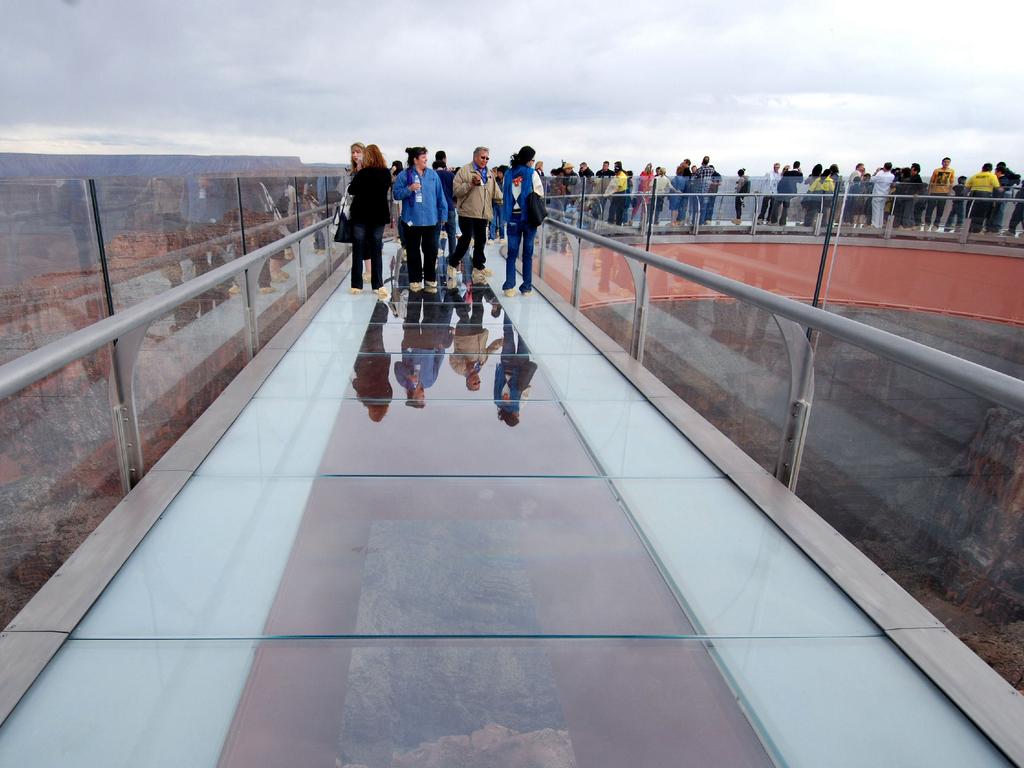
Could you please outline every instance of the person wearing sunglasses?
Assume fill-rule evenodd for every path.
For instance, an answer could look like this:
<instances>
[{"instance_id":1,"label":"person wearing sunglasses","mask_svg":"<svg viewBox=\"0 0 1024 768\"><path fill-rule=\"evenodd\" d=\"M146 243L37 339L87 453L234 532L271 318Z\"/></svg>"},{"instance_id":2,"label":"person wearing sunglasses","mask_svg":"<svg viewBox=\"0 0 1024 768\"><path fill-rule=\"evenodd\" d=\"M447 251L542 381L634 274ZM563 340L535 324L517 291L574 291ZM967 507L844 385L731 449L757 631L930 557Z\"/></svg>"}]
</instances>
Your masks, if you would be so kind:
<instances>
[{"instance_id":1,"label":"person wearing sunglasses","mask_svg":"<svg viewBox=\"0 0 1024 768\"><path fill-rule=\"evenodd\" d=\"M449 257L447 275L450 284L456 280L471 239L473 243L472 278L473 283L482 284L493 273L486 268L485 248L488 225L493 215L493 204L502 202L502 192L496 183L495 174L488 169L489 149L481 146L474 150L472 162L459 169L454 178L454 195L458 212L461 235L454 250Z\"/></svg>"}]
</instances>

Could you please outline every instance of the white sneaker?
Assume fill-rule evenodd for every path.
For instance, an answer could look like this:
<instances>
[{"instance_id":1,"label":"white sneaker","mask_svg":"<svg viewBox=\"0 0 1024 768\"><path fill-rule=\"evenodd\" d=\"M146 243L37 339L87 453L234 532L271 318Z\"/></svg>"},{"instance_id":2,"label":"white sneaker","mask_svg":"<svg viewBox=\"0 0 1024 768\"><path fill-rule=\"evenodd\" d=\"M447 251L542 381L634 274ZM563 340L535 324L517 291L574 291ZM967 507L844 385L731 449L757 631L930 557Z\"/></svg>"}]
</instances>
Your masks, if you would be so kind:
<instances>
[{"instance_id":1,"label":"white sneaker","mask_svg":"<svg viewBox=\"0 0 1024 768\"><path fill-rule=\"evenodd\" d=\"M487 276L483 270L473 268L471 276L472 282L477 285L486 284L487 280Z\"/></svg>"},{"instance_id":2,"label":"white sneaker","mask_svg":"<svg viewBox=\"0 0 1024 768\"><path fill-rule=\"evenodd\" d=\"M350 287L349 289L349 293L352 294L361 294L364 290L361 288Z\"/></svg>"},{"instance_id":3,"label":"white sneaker","mask_svg":"<svg viewBox=\"0 0 1024 768\"><path fill-rule=\"evenodd\" d=\"M449 265L447 269L447 277L452 280L454 280L458 277L460 270L456 267Z\"/></svg>"},{"instance_id":4,"label":"white sneaker","mask_svg":"<svg viewBox=\"0 0 1024 768\"><path fill-rule=\"evenodd\" d=\"M377 298L381 301L385 301L389 298L390 294L387 288L381 287L375 291Z\"/></svg>"},{"instance_id":5,"label":"white sneaker","mask_svg":"<svg viewBox=\"0 0 1024 768\"><path fill-rule=\"evenodd\" d=\"M423 290L423 283L419 282L410 283L409 290L412 292L419 292Z\"/></svg>"},{"instance_id":6,"label":"white sneaker","mask_svg":"<svg viewBox=\"0 0 1024 768\"><path fill-rule=\"evenodd\" d=\"M438 285L436 281L426 281L424 290L428 293L436 294L438 291Z\"/></svg>"},{"instance_id":7,"label":"white sneaker","mask_svg":"<svg viewBox=\"0 0 1024 768\"><path fill-rule=\"evenodd\" d=\"M515 289L514 288L512 289L504 290L503 292L506 297L514 297L517 293Z\"/></svg>"},{"instance_id":8,"label":"white sneaker","mask_svg":"<svg viewBox=\"0 0 1024 768\"><path fill-rule=\"evenodd\" d=\"M485 267L481 270L484 275L488 277L493 276L494 274L493 270L490 269Z\"/></svg>"}]
</instances>

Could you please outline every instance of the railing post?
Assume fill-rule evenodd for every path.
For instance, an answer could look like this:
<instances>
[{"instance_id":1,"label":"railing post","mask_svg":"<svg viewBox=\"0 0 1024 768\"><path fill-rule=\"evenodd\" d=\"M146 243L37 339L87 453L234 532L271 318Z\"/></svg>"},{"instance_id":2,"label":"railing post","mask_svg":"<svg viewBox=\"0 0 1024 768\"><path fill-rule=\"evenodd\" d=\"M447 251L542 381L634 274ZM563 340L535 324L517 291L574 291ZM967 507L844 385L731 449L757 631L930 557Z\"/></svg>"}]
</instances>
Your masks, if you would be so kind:
<instances>
[{"instance_id":1,"label":"railing post","mask_svg":"<svg viewBox=\"0 0 1024 768\"><path fill-rule=\"evenodd\" d=\"M331 247L330 224L323 229L324 247L324 251L326 259L326 273L328 277L334 273L331 252ZM323 175L323 201L322 206L324 210L323 214L324 218L331 218L330 207L327 201L328 193L328 177Z\"/></svg>"},{"instance_id":2,"label":"railing post","mask_svg":"<svg viewBox=\"0 0 1024 768\"><path fill-rule=\"evenodd\" d=\"M573 253L572 281L571 286L571 303L573 307L579 308L580 304L581 284L581 257L582 239L577 236L575 249Z\"/></svg>"},{"instance_id":3,"label":"railing post","mask_svg":"<svg viewBox=\"0 0 1024 768\"><path fill-rule=\"evenodd\" d=\"M702 215L702 203L700 195L695 195L693 199L695 203L693 207L695 211L692 234L695 236L699 234L700 226L700 222Z\"/></svg>"},{"instance_id":4,"label":"railing post","mask_svg":"<svg viewBox=\"0 0 1024 768\"><path fill-rule=\"evenodd\" d=\"M583 223L584 223L586 196L587 177L581 177L581 194L579 206L578 226L580 229L584 229Z\"/></svg>"},{"instance_id":5,"label":"railing post","mask_svg":"<svg viewBox=\"0 0 1024 768\"><path fill-rule=\"evenodd\" d=\"M307 276L304 266L304 262L302 250L302 241L301 239L294 243L293 250L298 269L297 276L297 292L300 303L305 303L308 295ZM300 215L299 211L302 198L300 194L298 181L298 177L293 177L293 181L295 193L295 213L297 232L302 229Z\"/></svg>"},{"instance_id":6,"label":"railing post","mask_svg":"<svg viewBox=\"0 0 1024 768\"><path fill-rule=\"evenodd\" d=\"M773 314L773 318L781 331L789 358L791 379L786 412L784 416L778 456L774 476L793 492L796 488L807 432L808 421L813 400L814 386L814 354L808 338L808 332L796 322Z\"/></svg>"},{"instance_id":7,"label":"railing post","mask_svg":"<svg viewBox=\"0 0 1024 768\"><path fill-rule=\"evenodd\" d=\"M961 231L958 238L960 244L966 244L970 233L970 225L973 203L971 200L964 200L964 214L961 223Z\"/></svg>"},{"instance_id":8,"label":"railing post","mask_svg":"<svg viewBox=\"0 0 1024 768\"><path fill-rule=\"evenodd\" d=\"M135 329L114 341L112 348L112 363L108 389L112 413L113 425L123 491L127 493L138 483L144 472L144 466L134 389L134 374L140 348L150 325L146 324Z\"/></svg>"},{"instance_id":9,"label":"railing post","mask_svg":"<svg viewBox=\"0 0 1024 768\"><path fill-rule=\"evenodd\" d=\"M893 210L884 226L883 239L887 240L891 239L892 232L895 219L897 198L895 195L893 198ZM884 214L884 205L883 207L883 216Z\"/></svg>"},{"instance_id":10,"label":"railing post","mask_svg":"<svg viewBox=\"0 0 1024 768\"><path fill-rule=\"evenodd\" d=\"M266 259L260 263L244 270L242 284L243 307L245 319L247 353L251 361L259 349L258 318L255 299L258 292L258 282L259 274L266 265Z\"/></svg>"},{"instance_id":11,"label":"railing post","mask_svg":"<svg viewBox=\"0 0 1024 768\"><path fill-rule=\"evenodd\" d=\"M656 216L655 215L657 200L657 194L656 181L658 177L656 176L652 181L651 188L650 207L648 214L648 224L646 240L646 246L645 250L649 252L652 234Z\"/></svg>"},{"instance_id":12,"label":"railing post","mask_svg":"<svg viewBox=\"0 0 1024 768\"><path fill-rule=\"evenodd\" d=\"M759 192L753 192L753 199L754 203L751 222L750 235L752 236L756 235L759 212L758 198L760 194Z\"/></svg>"},{"instance_id":13,"label":"railing post","mask_svg":"<svg viewBox=\"0 0 1024 768\"><path fill-rule=\"evenodd\" d=\"M632 332L629 353L633 358L642 363L646 336L648 300L647 277L646 265L642 265L630 257L622 255L630 272L634 287L635 299Z\"/></svg>"}]
</instances>

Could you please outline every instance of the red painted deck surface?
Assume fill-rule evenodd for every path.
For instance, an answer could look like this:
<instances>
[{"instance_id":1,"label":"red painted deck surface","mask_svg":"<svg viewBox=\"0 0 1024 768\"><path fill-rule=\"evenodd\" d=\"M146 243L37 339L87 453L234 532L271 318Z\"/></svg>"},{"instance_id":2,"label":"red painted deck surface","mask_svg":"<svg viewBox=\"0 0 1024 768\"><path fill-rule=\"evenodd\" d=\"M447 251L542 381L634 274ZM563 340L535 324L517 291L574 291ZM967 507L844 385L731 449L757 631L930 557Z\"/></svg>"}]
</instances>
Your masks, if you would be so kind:
<instances>
[{"instance_id":1,"label":"red painted deck surface","mask_svg":"<svg viewBox=\"0 0 1024 768\"><path fill-rule=\"evenodd\" d=\"M936 312L1024 326L1024 258L851 244L841 245L834 259L830 248L823 292L826 303ZM752 243L651 243L653 253L801 301L809 301L813 294L821 252L820 244ZM581 307L632 300L635 290L623 256L585 243L582 252ZM651 300L682 299L715 297L719 294L689 281L655 270L651 271ZM568 251L545 253L544 280L568 300L570 294L572 257Z\"/></svg>"}]
</instances>

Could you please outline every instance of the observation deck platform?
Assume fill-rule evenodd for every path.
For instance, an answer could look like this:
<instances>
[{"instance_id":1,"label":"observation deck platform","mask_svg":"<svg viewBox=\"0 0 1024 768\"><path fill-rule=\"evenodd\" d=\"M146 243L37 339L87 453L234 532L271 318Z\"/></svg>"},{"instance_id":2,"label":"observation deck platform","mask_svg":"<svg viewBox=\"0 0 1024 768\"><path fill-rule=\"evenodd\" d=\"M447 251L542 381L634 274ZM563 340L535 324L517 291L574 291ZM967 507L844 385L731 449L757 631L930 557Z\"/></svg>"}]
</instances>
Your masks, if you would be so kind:
<instances>
[{"instance_id":1,"label":"observation deck platform","mask_svg":"<svg viewBox=\"0 0 1024 768\"><path fill-rule=\"evenodd\" d=\"M558 766L722 766L1007 765L1006 758L873 621L747 495L543 296L504 298L500 282L410 295L401 268L390 304L338 288L297 335L283 331L268 347L279 350L274 368L194 472L174 463L188 447L176 446L149 474L189 472L188 480L0 729L0 765L47 766ZM488 264L500 275L505 265L491 245Z\"/></svg>"}]
</instances>

